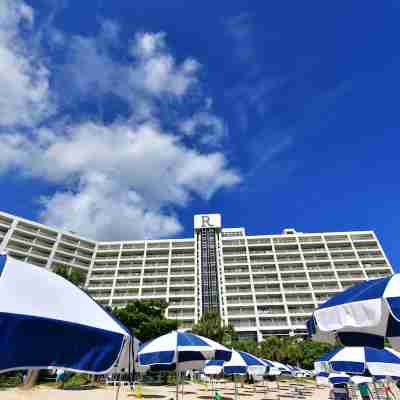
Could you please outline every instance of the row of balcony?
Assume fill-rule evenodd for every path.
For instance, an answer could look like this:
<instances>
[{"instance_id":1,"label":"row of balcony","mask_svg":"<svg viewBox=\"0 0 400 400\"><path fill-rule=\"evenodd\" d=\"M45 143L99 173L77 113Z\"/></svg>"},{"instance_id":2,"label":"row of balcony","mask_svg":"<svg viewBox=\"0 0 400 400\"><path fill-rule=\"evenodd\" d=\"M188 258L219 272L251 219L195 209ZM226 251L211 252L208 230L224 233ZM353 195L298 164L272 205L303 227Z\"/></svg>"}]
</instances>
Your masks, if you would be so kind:
<instances>
[{"instance_id":1,"label":"row of balcony","mask_svg":"<svg viewBox=\"0 0 400 400\"><path fill-rule=\"evenodd\" d=\"M101 244L98 245L98 251L120 250L122 245L122 250L129 249L144 249L146 244L143 240L139 242L128 242ZM194 241L183 241L161 242L151 242L147 241L147 249L169 249L170 247L175 248L194 248Z\"/></svg>"}]
</instances>

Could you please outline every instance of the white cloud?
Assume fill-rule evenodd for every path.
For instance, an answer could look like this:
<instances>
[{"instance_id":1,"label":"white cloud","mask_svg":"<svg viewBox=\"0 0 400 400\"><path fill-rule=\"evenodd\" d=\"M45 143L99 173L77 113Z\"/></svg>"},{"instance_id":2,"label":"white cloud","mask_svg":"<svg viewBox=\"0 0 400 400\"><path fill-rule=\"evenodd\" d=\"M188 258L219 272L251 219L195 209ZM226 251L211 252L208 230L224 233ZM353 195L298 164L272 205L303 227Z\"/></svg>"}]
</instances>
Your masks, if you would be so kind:
<instances>
[{"instance_id":1,"label":"white cloud","mask_svg":"<svg viewBox=\"0 0 400 400\"><path fill-rule=\"evenodd\" d=\"M125 240L135 238L156 238L162 236L171 236L181 231L182 227L176 217L163 214L161 210L149 208L141 197L134 190L121 190L119 182L115 182L106 176L95 173L81 180L78 192L58 192L50 198L43 198L42 202L45 207L41 215L42 221L47 224L58 226L64 229L85 234L89 237L107 240Z\"/></svg>"},{"instance_id":2,"label":"white cloud","mask_svg":"<svg viewBox=\"0 0 400 400\"><path fill-rule=\"evenodd\" d=\"M8 19L0 21L0 87L10 72L2 73L2 66L15 64L12 87L6 93L11 101L5 114L0 100L0 124L7 125L0 133L1 146L0 173L16 172L28 179L50 182L55 192L41 199L40 219L47 224L78 232L87 236L104 240L171 236L181 231L182 227L174 210L186 206L195 196L207 200L219 190L232 187L240 181L239 174L229 166L222 151L200 151L199 143L216 144L224 131L223 122L211 112L212 100L201 95L198 75L200 63L190 58L178 62L167 47L164 33L139 33L133 38L129 62L116 61L111 56L110 46L117 45L119 28L113 21L103 21L98 37L70 37L49 25L46 29L60 32L60 40L50 42L60 47L68 46L70 63L61 69L65 83L57 88L63 90L62 95L55 97L49 88L50 71L45 68L37 50L30 50L19 29L23 22L29 28L34 22L33 11L21 2L12 3L7 0ZM107 124L87 117L77 122L67 115L56 116L51 124L43 119L53 107L50 98L62 99L70 86L80 97L92 100L96 96L106 97L110 93L121 98L130 105L128 115ZM168 107L172 100L180 107L194 90L202 110L207 103L206 111L192 110L191 124L174 109L174 119L170 126L186 126L184 134L178 129L166 130L159 112L161 107ZM189 134L196 138L189 148L183 139ZM33 130L20 129L21 124L32 127L39 122ZM5 48L7 58L1 60L1 52ZM0 3L0 17L4 8L4 3ZM58 109L62 111L63 103L58 103Z\"/></svg>"},{"instance_id":3,"label":"white cloud","mask_svg":"<svg viewBox=\"0 0 400 400\"><path fill-rule=\"evenodd\" d=\"M131 236L140 237L156 232L162 237L178 231L180 226L177 220L164 212L165 207L186 206L194 195L207 200L218 190L231 187L240 181L238 174L229 168L223 154L219 152L203 153L187 147L175 136L161 130L156 126L148 124L132 126L127 122L109 125L89 122L66 127L64 132L53 133L47 129L39 129L36 137L30 140L20 135L4 135L4 151L3 168L18 168L26 175L37 177L59 184L68 182L71 189L64 192L60 191L46 199L42 218L46 223L70 229L103 239L127 236L127 215L144 215L147 222L154 220L156 229L141 223L133 224L129 223L129 232ZM106 217L110 209L110 216Z\"/></svg>"},{"instance_id":4,"label":"white cloud","mask_svg":"<svg viewBox=\"0 0 400 400\"><path fill-rule=\"evenodd\" d=\"M130 51L132 58L129 63L122 63L113 59L110 53L109 40L102 40L92 37L75 36L71 41L68 49L69 55L69 63L63 67L63 71L66 75L71 86L79 96L86 95L94 95L103 96L111 93L124 99L135 112L145 101L149 108L155 98L166 96L181 97L187 94L190 89L198 84L197 75L200 65L196 60L189 58L185 59L182 63L178 63L168 49L165 42L165 32L157 33L140 33L136 34L131 46ZM112 30L114 41L118 31L117 27L110 28L110 21L101 32Z\"/></svg>"},{"instance_id":5,"label":"white cloud","mask_svg":"<svg viewBox=\"0 0 400 400\"><path fill-rule=\"evenodd\" d=\"M186 135L191 136L199 135L199 141L203 144L214 146L219 145L224 136L226 132L225 124L222 119L210 113L206 112L199 112L188 118L182 121L179 125L180 130Z\"/></svg>"},{"instance_id":6,"label":"white cloud","mask_svg":"<svg viewBox=\"0 0 400 400\"><path fill-rule=\"evenodd\" d=\"M165 39L166 35L165 32L151 33L146 32L142 32L135 35L135 37L132 43L131 54L136 57L143 59L152 57L156 54L159 54L165 51L166 47Z\"/></svg>"},{"instance_id":7,"label":"white cloud","mask_svg":"<svg viewBox=\"0 0 400 400\"><path fill-rule=\"evenodd\" d=\"M34 22L34 14L32 9L20 0L2 0L0 4L0 88L1 92L0 101L0 126L30 126L35 124L51 113L54 107L50 99L49 86L49 71L36 53L32 43L28 43L21 39L21 31L26 30L30 31Z\"/></svg>"},{"instance_id":8,"label":"white cloud","mask_svg":"<svg viewBox=\"0 0 400 400\"><path fill-rule=\"evenodd\" d=\"M178 65L173 56L167 51L167 47L165 41L165 33L162 32L157 34L143 33L136 34L133 44L132 54L137 56L136 63L134 67L129 70L131 79L130 80L135 87L143 89L153 95L160 96L166 94L170 94L180 97L187 93L190 87L197 83L197 73L200 66L198 62L193 59L188 58Z\"/></svg>"}]
</instances>

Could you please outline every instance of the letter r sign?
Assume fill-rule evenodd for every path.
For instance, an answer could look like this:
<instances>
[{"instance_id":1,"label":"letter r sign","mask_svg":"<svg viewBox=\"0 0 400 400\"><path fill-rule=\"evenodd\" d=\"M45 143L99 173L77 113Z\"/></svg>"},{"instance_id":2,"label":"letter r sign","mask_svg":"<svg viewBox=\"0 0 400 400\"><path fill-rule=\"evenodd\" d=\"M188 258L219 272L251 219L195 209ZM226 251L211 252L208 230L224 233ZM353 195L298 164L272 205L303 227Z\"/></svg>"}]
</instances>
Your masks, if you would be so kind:
<instances>
[{"instance_id":1,"label":"letter r sign","mask_svg":"<svg viewBox=\"0 0 400 400\"><path fill-rule=\"evenodd\" d=\"M210 221L210 216L208 215L202 215L201 218L202 223L201 226L202 228L213 227L213 223L212 225Z\"/></svg>"},{"instance_id":2,"label":"letter r sign","mask_svg":"<svg viewBox=\"0 0 400 400\"><path fill-rule=\"evenodd\" d=\"M220 214L200 214L194 216L194 225L195 229L208 228L221 228L221 218Z\"/></svg>"}]
</instances>

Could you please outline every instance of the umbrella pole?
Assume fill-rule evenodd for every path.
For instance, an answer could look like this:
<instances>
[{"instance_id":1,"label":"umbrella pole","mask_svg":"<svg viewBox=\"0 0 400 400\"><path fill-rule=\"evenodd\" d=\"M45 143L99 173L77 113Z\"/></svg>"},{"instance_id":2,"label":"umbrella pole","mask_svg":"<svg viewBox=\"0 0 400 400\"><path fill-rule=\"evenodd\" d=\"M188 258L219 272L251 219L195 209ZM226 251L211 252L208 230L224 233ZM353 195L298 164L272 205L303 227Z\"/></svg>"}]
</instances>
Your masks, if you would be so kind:
<instances>
[{"instance_id":1,"label":"umbrella pole","mask_svg":"<svg viewBox=\"0 0 400 400\"><path fill-rule=\"evenodd\" d=\"M177 359L176 366L176 400L179 400L179 378L178 365L178 361Z\"/></svg>"},{"instance_id":2,"label":"umbrella pole","mask_svg":"<svg viewBox=\"0 0 400 400\"><path fill-rule=\"evenodd\" d=\"M278 394L278 400L280 400L280 391L279 380L278 375L276 379L277 384Z\"/></svg>"},{"instance_id":3,"label":"umbrella pole","mask_svg":"<svg viewBox=\"0 0 400 400\"><path fill-rule=\"evenodd\" d=\"M179 359L178 342L178 332L176 331L177 336L176 339L176 400L179 400L179 367L178 369L179 363Z\"/></svg>"},{"instance_id":4,"label":"umbrella pole","mask_svg":"<svg viewBox=\"0 0 400 400\"><path fill-rule=\"evenodd\" d=\"M114 399L117 400L118 400L119 395L120 385L118 384L119 385L114 385L115 389L115 395Z\"/></svg>"},{"instance_id":5,"label":"umbrella pole","mask_svg":"<svg viewBox=\"0 0 400 400\"><path fill-rule=\"evenodd\" d=\"M181 373L181 396L182 400L183 400L184 396L184 392L185 376L183 370Z\"/></svg>"},{"instance_id":6,"label":"umbrella pole","mask_svg":"<svg viewBox=\"0 0 400 400\"><path fill-rule=\"evenodd\" d=\"M238 400L238 391L237 387L236 376L234 375L235 391L235 400Z\"/></svg>"},{"instance_id":7,"label":"umbrella pole","mask_svg":"<svg viewBox=\"0 0 400 400\"><path fill-rule=\"evenodd\" d=\"M373 384L376 396L377 399L380 400L380 397L378 392L378 388L377 388L375 380L373 380Z\"/></svg>"},{"instance_id":8,"label":"umbrella pole","mask_svg":"<svg viewBox=\"0 0 400 400\"><path fill-rule=\"evenodd\" d=\"M263 378L264 393L263 399L264 398L265 400L266 396L266 390L265 379Z\"/></svg>"}]
</instances>

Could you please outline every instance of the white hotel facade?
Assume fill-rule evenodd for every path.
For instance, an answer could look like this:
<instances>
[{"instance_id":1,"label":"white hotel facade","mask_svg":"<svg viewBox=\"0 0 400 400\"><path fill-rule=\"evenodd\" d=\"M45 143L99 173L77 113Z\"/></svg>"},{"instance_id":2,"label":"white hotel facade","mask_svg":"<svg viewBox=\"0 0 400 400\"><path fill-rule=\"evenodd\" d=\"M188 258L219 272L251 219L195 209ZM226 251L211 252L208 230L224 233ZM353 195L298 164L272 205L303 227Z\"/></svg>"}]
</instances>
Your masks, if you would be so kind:
<instances>
[{"instance_id":1,"label":"white hotel facade","mask_svg":"<svg viewBox=\"0 0 400 400\"><path fill-rule=\"evenodd\" d=\"M196 215L194 219L194 234L192 238L176 239L121 241L105 242L90 240L71 233L55 229L12 215L0 212L0 246L11 256L51 270L63 266L83 272L86 278L85 289L101 304L116 307L125 306L130 299L162 299L168 302L167 317L181 321L182 326L188 328L199 319L204 312L211 309L218 311L225 322L233 325L241 338L252 338L260 340L267 335L282 335L305 334L305 323L313 309L333 295L359 282L392 274L393 270L374 232L370 231L307 233L297 232L293 229L285 229L281 234L247 235L244 228L222 228L220 214Z\"/></svg>"}]
</instances>

